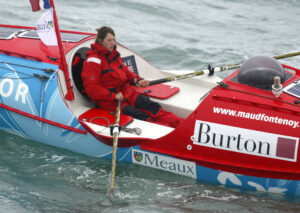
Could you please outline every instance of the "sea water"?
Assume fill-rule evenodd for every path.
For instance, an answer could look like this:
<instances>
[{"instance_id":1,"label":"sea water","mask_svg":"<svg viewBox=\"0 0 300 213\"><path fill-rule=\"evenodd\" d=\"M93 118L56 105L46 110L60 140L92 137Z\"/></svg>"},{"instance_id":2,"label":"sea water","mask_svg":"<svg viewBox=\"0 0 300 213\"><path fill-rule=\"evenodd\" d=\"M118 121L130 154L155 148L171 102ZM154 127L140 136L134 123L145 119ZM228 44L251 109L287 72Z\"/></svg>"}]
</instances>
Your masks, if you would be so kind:
<instances>
[{"instance_id":1,"label":"sea water","mask_svg":"<svg viewBox=\"0 0 300 213\"><path fill-rule=\"evenodd\" d=\"M208 64L215 66L222 66L241 62L252 56L259 55L275 56L300 50L299 38L300 28L300 0L282 0L265 1L259 0L217 0L213 1L207 0L111 0L107 1L97 0L55 0L55 6L61 29L88 32L95 32L96 28L106 25L114 27L117 41L139 54L156 67L163 69L192 70L206 68ZM243 191L202 182L149 168L118 162L116 179L117 187L116 200L112 201L107 198L111 167L111 162L107 160L92 158L53 147L44 145L0 131L0 212L140 212L144 213L181 212L300 212L299 200L259 192ZM28 26L34 26L42 12L33 13L28 0L1 0L0 16L1 24ZM281 60L280 62L300 68L300 57L295 57Z\"/></svg>"}]
</instances>

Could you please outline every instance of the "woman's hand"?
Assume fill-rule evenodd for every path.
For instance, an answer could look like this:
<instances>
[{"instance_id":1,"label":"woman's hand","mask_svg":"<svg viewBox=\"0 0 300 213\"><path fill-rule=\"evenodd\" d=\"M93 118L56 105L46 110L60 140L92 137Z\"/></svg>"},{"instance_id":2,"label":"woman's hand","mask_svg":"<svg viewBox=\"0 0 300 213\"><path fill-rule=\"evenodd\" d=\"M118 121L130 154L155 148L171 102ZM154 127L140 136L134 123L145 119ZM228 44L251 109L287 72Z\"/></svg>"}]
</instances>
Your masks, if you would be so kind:
<instances>
[{"instance_id":1,"label":"woman's hand","mask_svg":"<svg viewBox=\"0 0 300 213\"><path fill-rule=\"evenodd\" d=\"M117 94L116 92L115 99L116 100L123 100L124 97L123 96L122 92L118 92Z\"/></svg>"},{"instance_id":2,"label":"woman's hand","mask_svg":"<svg viewBox=\"0 0 300 213\"><path fill-rule=\"evenodd\" d=\"M147 80L143 80L143 79L139 81L136 86L139 87L148 87L149 85L149 81Z\"/></svg>"}]
</instances>

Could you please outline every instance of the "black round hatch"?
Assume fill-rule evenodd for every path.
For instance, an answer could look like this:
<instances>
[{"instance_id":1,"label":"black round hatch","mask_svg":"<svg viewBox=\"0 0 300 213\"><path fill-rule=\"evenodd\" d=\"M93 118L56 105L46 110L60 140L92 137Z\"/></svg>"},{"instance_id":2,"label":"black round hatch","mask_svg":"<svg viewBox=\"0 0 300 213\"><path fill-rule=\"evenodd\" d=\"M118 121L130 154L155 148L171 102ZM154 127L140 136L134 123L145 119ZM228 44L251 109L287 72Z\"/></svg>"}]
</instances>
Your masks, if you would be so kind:
<instances>
[{"instance_id":1,"label":"black round hatch","mask_svg":"<svg viewBox=\"0 0 300 213\"><path fill-rule=\"evenodd\" d=\"M238 81L243 84L244 84L258 88L267 90L271 89L274 82L274 78L275 76L279 76L282 84L286 79L284 70L281 64L273 58L272 57L264 56L254 56L245 61L240 68L238 74Z\"/></svg>"}]
</instances>

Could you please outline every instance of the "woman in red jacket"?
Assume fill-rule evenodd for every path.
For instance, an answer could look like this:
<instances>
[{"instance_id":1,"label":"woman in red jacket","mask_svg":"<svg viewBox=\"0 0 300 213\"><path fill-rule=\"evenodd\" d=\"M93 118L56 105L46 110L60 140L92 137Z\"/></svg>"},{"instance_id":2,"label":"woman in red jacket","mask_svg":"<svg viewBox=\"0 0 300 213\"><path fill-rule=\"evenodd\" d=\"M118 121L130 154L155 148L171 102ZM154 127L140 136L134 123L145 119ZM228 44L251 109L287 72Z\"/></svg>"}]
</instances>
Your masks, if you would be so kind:
<instances>
[{"instance_id":1,"label":"woman in red jacket","mask_svg":"<svg viewBox=\"0 0 300 213\"><path fill-rule=\"evenodd\" d=\"M103 109L111 111L114 111L116 107L116 99L123 99L121 109L123 113L138 119L154 122L170 126L176 128L182 120L170 112L163 110L159 104L151 100L147 97L136 92L133 87L136 86L145 87L149 86L149 81L142 78L129 70L128 67L123 64L120 54L116 49L115 33L112 28L105 26L97 29L98 34L95 43L91 44L91 48L87 53L87 58L84 63L83 67L82 76L85 91L88 96Z\"/></svg>"}]
</instances>

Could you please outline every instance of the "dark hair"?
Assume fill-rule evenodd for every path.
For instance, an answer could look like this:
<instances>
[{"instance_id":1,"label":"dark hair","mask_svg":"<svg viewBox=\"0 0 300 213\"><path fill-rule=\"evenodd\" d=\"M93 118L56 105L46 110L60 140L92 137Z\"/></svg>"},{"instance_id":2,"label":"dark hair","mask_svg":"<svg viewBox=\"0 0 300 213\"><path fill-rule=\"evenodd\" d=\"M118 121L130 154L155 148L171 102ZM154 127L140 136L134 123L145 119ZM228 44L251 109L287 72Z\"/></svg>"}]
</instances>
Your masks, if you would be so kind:
<instances>
[{"instance_id":1,"label":"dark hair","mask_svg":"<svg viewBox=\"0 0 300 213\"><path fill-rule=\"evenodd\" d=\"M97 42L102 41L105 39L106 35L110 33L111 34L114 36L115 36L114 30L111 27L103 26L102 27L95 30L98 32L97 37Z\"/></svg>"}]
</instances>

